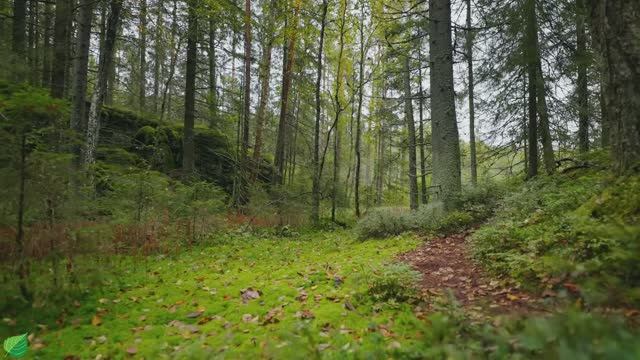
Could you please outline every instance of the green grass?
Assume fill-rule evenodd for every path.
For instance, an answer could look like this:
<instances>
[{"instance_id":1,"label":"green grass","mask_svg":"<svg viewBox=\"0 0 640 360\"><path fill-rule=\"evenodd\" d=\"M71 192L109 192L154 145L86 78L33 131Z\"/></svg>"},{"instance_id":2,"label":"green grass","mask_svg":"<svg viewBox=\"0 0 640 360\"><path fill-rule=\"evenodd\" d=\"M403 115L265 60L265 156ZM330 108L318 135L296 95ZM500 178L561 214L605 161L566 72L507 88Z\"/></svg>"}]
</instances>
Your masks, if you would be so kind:
<instances>
[{"instance_id":1,"label":"green grass","mask_svg":"<svg viewBox=\"0 0 640 360\"><path fill-rule=\"evenodd\" d=\"M297 238L259 238L252 236L218 235L215 245L193 249L173 258L122 259L123 264L113 278L105 278L103 288L86 289L90 294L66 309L63 322L58 326L51 321L62 316L47 312L53 303L17 315L18 326L3 325L0 335L30 331L46 345L30 354L42 358L61 358L65 356L123 358L127 349L136 348L136 357L153 358L198 358L216 355L232 358L273 357L309 357L322 353L339 355L345 351L363 352L373 342L383 349L395 340L384 336L393 333L399 340L415 338L415 319L410 304L376 305L366 297L367 283L361 280L396 254L414 247L419 241L410 236L397 237L383 241L357 242L349 231L306 233ZM243 303L240 290L250 287L261 292L261 297ZM268 312L275 308L282 308L277 323L264 324ZM315 318L303 319L296 317L296 313L309 310ZM198 318L189 318L188 313L204 311ZM297 299L303 290L308 297L303 303ZM182 324L198 326L195 334ZM100 325L91 324L94 316L100 317ZM352 311L344 307L346 302L354 306ZM47 325L48 330L42 331L37 324ZM180 321L177 326L169 326L175 320ZM45 318L38 319L38 312Z\"/></svg>"}]
</instances>

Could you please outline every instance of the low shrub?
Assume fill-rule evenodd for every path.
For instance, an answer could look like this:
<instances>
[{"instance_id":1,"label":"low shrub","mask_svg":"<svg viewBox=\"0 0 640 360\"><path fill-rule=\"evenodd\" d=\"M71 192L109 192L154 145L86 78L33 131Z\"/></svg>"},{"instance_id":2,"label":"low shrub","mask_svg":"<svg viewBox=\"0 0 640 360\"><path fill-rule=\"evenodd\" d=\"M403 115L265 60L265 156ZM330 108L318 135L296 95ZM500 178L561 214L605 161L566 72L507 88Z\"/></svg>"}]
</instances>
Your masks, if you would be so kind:
<instances>
[{"instance_id":1,"label":"low shrub","mask_svg":"<svg viewBox=\"0 0 640 360\"><path fill-rule=\"evenodd\" d=\"M392 301L401 302L409 300L416 295L417 284L421 278L421 274L413 269L408 265L404 263L391 263L383 266L367 275L367 279L368 287L367 294L372 297L375 301L382 302Z\"/></svg>"}]
</instances>

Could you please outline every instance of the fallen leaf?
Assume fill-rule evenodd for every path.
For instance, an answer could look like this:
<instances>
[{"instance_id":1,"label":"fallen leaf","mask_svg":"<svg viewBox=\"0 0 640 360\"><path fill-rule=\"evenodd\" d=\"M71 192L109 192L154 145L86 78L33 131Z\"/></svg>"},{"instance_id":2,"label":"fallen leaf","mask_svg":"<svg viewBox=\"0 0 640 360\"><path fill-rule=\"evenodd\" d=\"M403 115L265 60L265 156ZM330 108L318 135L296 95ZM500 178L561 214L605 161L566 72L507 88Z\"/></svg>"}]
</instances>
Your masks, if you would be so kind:
<instances>
[{"instance_id":1,"label":"fallen leaf","mask_svg":"<svg viewBox=\"0 0 640 360\"><path fill-rule=\"evenodd\" d=\"M345 309L346 309L350 311L355 311L355 307L347 300L344 303L344 305Z\"/></svg>"},{"instance_id":2,"label":"fallen leaf","mask_svg":"<svg viewBox=\"0 0 640 360\"><path fill-rule=\"evenodd\" d=\"M102 324L102 320L100 316L96 315L94 315L91 320L91 324L94 326L100 326Z\"/></svg>"},{"instance_id":3,"label":"fallen leaf","mask_svg":"<svg viewBox=\"0 0 640 360\"><path fill-rule=\"evenodd\" d=\"M294 316L297 318L302 319L314 319L315 317L315 315L309 310L305 310L307 309L301 311L297 311Z\"/></svg>"},{"instance_id":4,"label":"fallen leaf","mask_svg":"<svg viewBox=\"0 0 640 360\"><path fill-rule=\"evenodd\" d=\"M573 283L567 282L563 284L563 285L568 291L575 294L579 294L580 292L579 286Z\"/></svg>"},{"instance_id":5,"label":"fallen leaf","mask_svg":"<svg viewBox=\"0 0 640 360\"><path fill-rule=\"evenodd\" d=\"M515 301L519 300L518 296L508 293L506 295L507 299L511 301Z\"/></svg>"},{"instance_id":6,"label":"fallen leaf","mask_svg":"<svg viewBox=\"0 0 640 360\"><path fill-rule=\"evenodd\" d=\"M279 306L268 311L263 322L263 325L277 323L281 320L279 318L282 314L282 310Z\"/></svg>"},{"instance_id":7,"label":"fallen leaf","mask_svg":"<svg viewBox=\"0 0 640 360\"><path fill-rule=\"evenodd\" d=\"M242 321L246 323L255 323L258 321L259 317L259 316L256 315L255 318L253 315L249 314L243 314L242 317Z\"/></svg>"},{"instance_id":8,"label":"fallen leaf","mask_svg":"<svg viewBox=\"0 0 640 360\"><path fill-rule=\"evenodd\" d=\"M135 347L131 347L127 348L126 352L130 355L135 355L137 352L137 348Z\"/></svg>"},{"instance_id":9,"label":"fallen leaf","mask_svg":"<svg viewBox=\"0 0 640 360\"><path fill-rule=\"evenodd\" d=\"M254 290L253 288L249 287L249 288L241 290L241 296L243 303L247 303L249 301L253 299L256 299L260 297L261 293L259 290Z\"/></svg>"},{"instance_id":10,"label":"fallen leaf","mask_svg":"<svg viewBox=\"0 0 640 360\"><path fill-rule=\"evenodd\" d=\"M301 290L296 298L295 298L297 301L304 302L307 300L308 296L308 295L305 290Z\"/></svg>"},{"instance_id":11,"label":"fallen leaf","mask_svg":"<svg viewBox=\"0 0 640 360\"><path fill-rule=\"evenodd\" d=\"M197 310L199 311L192 312L186 315L187 318L197 318L203 314L204 312L204 310Z\"/></svg>"}]
</instances>

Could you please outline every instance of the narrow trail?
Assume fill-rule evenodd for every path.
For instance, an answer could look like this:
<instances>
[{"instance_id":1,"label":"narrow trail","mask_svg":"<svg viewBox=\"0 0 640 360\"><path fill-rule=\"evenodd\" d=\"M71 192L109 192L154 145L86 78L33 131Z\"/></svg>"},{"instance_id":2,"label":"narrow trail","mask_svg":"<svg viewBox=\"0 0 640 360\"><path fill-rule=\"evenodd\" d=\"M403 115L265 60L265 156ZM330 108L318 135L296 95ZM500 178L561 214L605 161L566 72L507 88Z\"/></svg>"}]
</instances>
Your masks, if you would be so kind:
<instances>
[{"instance_id":1,"label":"narrow trail","mask_svg":"<svg viewBox=\"0 0 640 360\"><path fill-rule=\"evenodd\" d=\"M463 307L490 314L527 313L541 311L545 307L542 303L543 299L519 289L514 285L497 279L493 279L484 272L481 266L471 259L469 245L469 237L473 230L442 237L434 238L427 241L414 250L400 255L398 259L410 264L422 274L422 280L420 285L425 296L443 296L450 292Z\"/></svg>"}]
</instances>

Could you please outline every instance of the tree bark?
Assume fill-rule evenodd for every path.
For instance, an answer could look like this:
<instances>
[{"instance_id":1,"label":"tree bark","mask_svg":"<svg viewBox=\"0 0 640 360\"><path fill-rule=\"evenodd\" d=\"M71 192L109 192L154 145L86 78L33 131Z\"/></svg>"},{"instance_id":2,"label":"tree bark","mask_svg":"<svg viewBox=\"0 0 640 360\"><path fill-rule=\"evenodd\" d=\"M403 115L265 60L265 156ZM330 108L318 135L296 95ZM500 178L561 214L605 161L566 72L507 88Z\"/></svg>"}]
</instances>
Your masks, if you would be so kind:
<instances>
[{"instance_id":1,"label":"tree bark","mask_svg":"<svg viewBox=\"0 0 640 360\"><path fill-rule=\"evenodd\" d=\"M451 29L451 15L450 0L430 0L430 26L431 56L430 61L431 75L430 79L432 118L432 157L433 169L432 184L438 187L440 198L447 208L451 206L453 198L461 189L460 157L459 140L456 118L454 97Z\"/></svg>"},{"instance_id":2,"label":"tree bark","mask_svg":"<svg viewBox=\"0 0 640 360\"><path fill-rule=\"evenodd\" d=\"M89 54L90 46L91 26L93 15L93 8L94 0L81 0L79 10L77 39L76 42L76 56L74 60L73 97L73 104L71 118L71 128L81 134L86 128L86 104L87 82Z\"/></svg>"},{"instance_id":3,"label":"tree bark","mask_svg":"<svg viewBox=\"0 0 640 360\"><path fill-rule=\"evenodd\" d=\"M589 149L589 118L588 85L587 70L589 61L586 49L586 42L585 19L586 14L584 0L576 0L577 11L576 16L576 51L577 73L577 87L578 109L579 120L578 125L578 147L580 152L587 152Z\"/></svg>"},{"instance_id":4,"label":"tree bark","mask_svg":"<svg viewBox=\"0 0 640 360\"><path fill-rule=\"evenodd\" d=\"M420 160L421 196L421 200L422 204L428 204L428 198L426 176L426 163L425 148L426 146L424 132L424 93L422 83L423 79L422 74L422 57L420 49L421 45L418 47L419 67L418 71L419 91L419 132L418 136Z\"/></svg>"},{"instance_id":5,"label":"tree bark","mask_svg":"<svg viewBox=\"0 0 640 360\"><path fill-rule=\"evenodd\" d=\"M27 0L13 0L13 11L12 34L12 49L16 57L16 61L23 61L26 53L26 22L27 4Z\"/></svg>"},{"instance_id":6,"label":"tree bark","mask_svg":"<svg viewBox=\"0 0 640 360\"><path fill-rule=\"evenodd\" d=\"M322 14L320 24L320 37L317 58L317 74L315 90L315 115L314 138L313 168L312 191L312 201L311 218L314 225L319 225L320 203L320 179L321 175L320 170L320 137L321 115L321 95L322 73L322 63L326 22L328 6L328 0L323 0L322 5Z\"/></svg>"},{"instance_id":7,"label":"tree bark","mask_svg":"<svg viewBox=\"0 0 640 360\"><path fill-rule=\"evenodd\" d=\"M100 127L100 113L106 95L109 70L113 61L113 56L117 35L118 26L123 0L111 0L109 13L106 26L104 46L100 54L99 64L96 84L93 94L87 123L86 140L83 155L83 162L86 166L95 162L95 152L98 143Z\"/></svg>"},{"instance_id":8,"label":"tree bark","mask_svg":"<svg viewBox=\"0 0 640 360\"><path fill-rule=\"evenodd\" d=\"M42 86L46 88L50 88L51 84L51 37L52 23L53 11L51 3L45 3L44 6L43 31L43 43L42 80Z\"/></svg>"},{"instance_id":9,"label":"tree bark","mask_svg":"<svg viewBox=\"0 0 640 360\"><path fill-rule=\"evenodd\" d=\"M477 162L476 151L475 128L475 115L474 92L474 81L473 58L473 43L474 35L472 30L471 11L471 0L466 0L467 6L467 16L466 20L467 32L466 43L468 75L468 87L469 95L468 93L469 109L469 135L470 157L471 182L473 186L477 186Z\"/></svg>"},{"instance_id":10,"label":"tree bark","mask_svg":"<svg viewBox=\"0 0 640 360\"><path fill-rule=\"evenodd\" d=\"M640 92L640 40L640 2L624 0L590 0L591 21L591 29L599 44L599 50L603 59L601 70L604 76L603 82L604 86L603 93L605 100L606 121L610 126L612 155L618 172L636 171L640 170Z\"/></svg>"},{"instance_id":11,"label":"tree bark","mask_svg":"<svg viewBox=\"0 0 640 360\"><path fill-rule=\"evenodd\" d=\"M183 173L184 177L189 177L193 175L195 171L195 152L194 133L195 111L195 89L197 56L197 44L198 26L197 7L196 0L189 0L188 5L187 54L186 62L185 85L185 100L183 138L183 157L182 161Z\"/></svg>"},{"instance_id":12,"label":"tree bark","mask_svg":"<svg viewBox=\"0 0 640 360\"><path fill-rule=\"evenodd\" d=\"M540 53L537 51L538 56L537 59L537 81L536 88L539 122L538 126L543 150L543 160L547 174L552 174L555 170L555 159L550 132L550 123L546 98L546 88L541 65Z\"/></svg>"},{"instance_id":13,"label":"tree bark","mask_svg":"<svg viewBox=\"0 0 640 360\"><path fill-rule=\"evenodd\" d=\"M51 95L56 98L64 98L66 81L65 77L66 73L69 52L70 28L70 22L72 18L72 7L71 0L56 0L54 35L54 58L52 70L51 91Z\"/></svg>"},{"instance_id":14,"label":"tree bark","mask_svg":"<svg viewBox=\"0 0 640 360\"><path fill-rule=\"evenodd\" d=\"M216 28L214 19L210 16L209 21L209 41L208 45L209 77L209 127L213 129L216 125L217 115L217 86L216 75L217 70L216 61L216 47L215 43L216 37Z\"/></svg>"},{"instance_id":15,"label":"tree bark","mask_svg":"<svg viewBox=\"0 0 640 360\"><path fill-rule=\"evenodd\" d=\"M147 37L146 39L147 29L147 0L140 0L140 8L139 19L140 23L139 32L139 57L140 61L139 66L139 111L144 112L146 107L146 83L147 69L146 52L147 50L146 45Z\"/></svg>"},{"instance_id":16,"label":"tree bark","mask_svg":"<svg viewBox=\"0 0 640 360\"><path fill-rule=\"evenodd\" d=\"M409 167L408 172L410 208L413 210L417 210L419 206L418 196L417 175L416 140L416 133L413 112L411 86L411 78L410 59L408 53L404 58L404 108L405 124L407 128L407 148L409 156Z\"/></svg>"},{"instance_id":17,"label":"tree bark","mask_svg":"<svg viewBox=\"0 0 640 360\"><path fill-rule=\"evenodd\" d=\"M536 53L537 47L537 29L535 11L535 0L527 0L525 6L525 40L525 56L527 60L528 86L527 84L528 100L528 127L527 131L528 143L528 164L527 177L532 178L537 175L538 167L538 142L537 109L538 109L536 96L537 92L538 77L537 70L537 57Z\"/></svg>"},{"instance_id":18,"label":"tree bark","mask_svg":"<svg viewBox=\"0 0 640 360\"><path fill-rule=\"evenodd\" d=\"M364 63L365 59L364 18L364 1L362 1L359 27L360 43L358 77L358 102L356 115L355 144L355 177L354 192L355 214L356 217L360 217L360 180L361 158L361 123L364 86ZM414 148L415 146L415 136L414 138Z\"/></svg>"},{"instance_id":19,"label":"tree bark","mask_svg":"<svg viewBox=\"0 0 640 360\"><path fill-rule=\"evenodd\" d=\"M157 114L159 102L161 77L162 70L161 70L165 55L164 43L162 45L164 29L164 9L163 0L157 0L156 7L156 25L154 35L154 56L153 81L153 112Z\"/></svg>"},{"instance_id":20,"label":"tree bark","mask_svg":"<svg viewBox=\"0 0 640 360\"><path fill-rule=\"evenodd\" d=\"M287 55L284 60L282 83L282 89L280 113L278 126L274 164L275 168L274 177L275 184L283 184L284 167L286 162L285 155L285 143L287 136L287 124L289 95L291 84L294 61L296 52L295 50L297 35L300 9L301 5L301 0L295 0L294 7L294 20L292 25L291 25L287 48Z\"/></svg>"}]
</instances>

